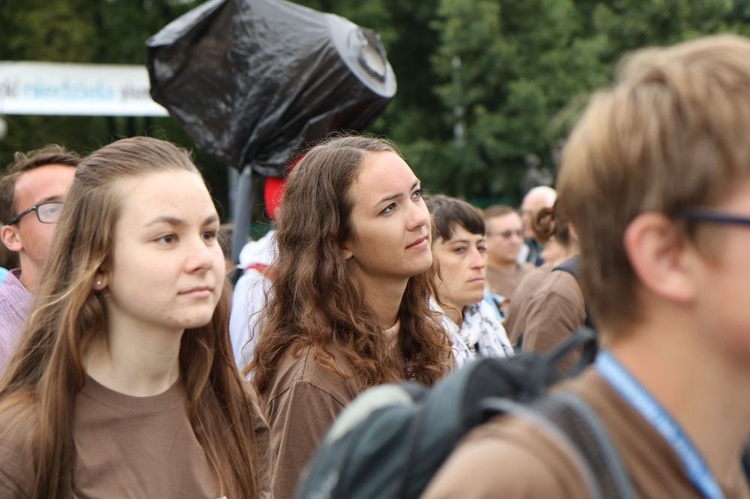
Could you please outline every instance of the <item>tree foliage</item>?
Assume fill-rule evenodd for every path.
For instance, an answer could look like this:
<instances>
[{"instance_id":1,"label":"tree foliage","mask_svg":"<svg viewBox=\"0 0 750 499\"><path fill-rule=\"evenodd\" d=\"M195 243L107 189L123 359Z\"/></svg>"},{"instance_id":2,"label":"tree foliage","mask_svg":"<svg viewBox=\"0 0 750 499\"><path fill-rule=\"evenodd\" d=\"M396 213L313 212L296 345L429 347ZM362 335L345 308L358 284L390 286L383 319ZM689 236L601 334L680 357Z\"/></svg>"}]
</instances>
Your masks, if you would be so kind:
<instances>
[{"instance_id":1,"label":"tree foliage","mask_svg":"<svg viewBox=\"0 0 750 499\"><path fill-rule=\"evenodd\" d=\"M373 29L382 37L398 79L398 93L385 114L369 130L394 139L429 189L478 200L503 199L514 203L521 196L528 165L534 162L554 173L554 151L576 120L591 91L611 81L615 63L623 53L645 45L666 44L711 33L732 32L750 35L750 0L607 0L438 0L431 2L405 2L401 0L298 0L302 5L347 17L356 23ZM193 0L5 0L0 13L0 60L21 60L139 64L145 61L145 39L170 21L202 2ZM15 150L30 150L52 141L86 153L117 136L141 133L146 129L188 146L191 142L172 119L150 119L8 116L9 134L0 144L0 161L9 162ZM225 167L201 152L199 159L215 183L222 183Z\"/></svg>"}]
</instances>

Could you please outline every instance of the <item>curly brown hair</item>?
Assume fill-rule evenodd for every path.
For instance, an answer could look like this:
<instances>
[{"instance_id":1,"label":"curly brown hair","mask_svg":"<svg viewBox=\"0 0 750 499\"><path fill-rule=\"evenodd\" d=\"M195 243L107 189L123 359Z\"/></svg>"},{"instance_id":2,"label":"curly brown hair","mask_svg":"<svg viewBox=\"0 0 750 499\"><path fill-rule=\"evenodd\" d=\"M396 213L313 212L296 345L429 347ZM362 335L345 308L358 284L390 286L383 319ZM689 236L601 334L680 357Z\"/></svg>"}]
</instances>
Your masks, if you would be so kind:
<instances>
[{"instance_id":1,"label":"curly brown hair","mask_svg":"<svg viewBox=\"0 0 750 499\"><path fill-rule=\"evenodd\" d=\"M267 388L282 358L291 347L293 354L308 346L312 347L316 359L321 365L345 378L350 374L361 389L381 383L405 379L405 366L388 354L383 325L366 303L365 293L347 264L341 248L352 232L350 217L354 202L348 193L368 154L379 152L398 152L393 144L383 139L357 136L331 138L310 150L290 175L280 208L277 235L278 254L274 266L274 278L268 303L261 320L263 324L252 362L246 369L261 392ZM409 279L398 314L400 322L400 351L415 379L430 385L444 375L451 365L450 343L436 316L430 309L429 298L435 293L435 266ZM353 367L354 373L343 373L335 366L329 349L336 349Z\"/></svg>"}]
</instances>

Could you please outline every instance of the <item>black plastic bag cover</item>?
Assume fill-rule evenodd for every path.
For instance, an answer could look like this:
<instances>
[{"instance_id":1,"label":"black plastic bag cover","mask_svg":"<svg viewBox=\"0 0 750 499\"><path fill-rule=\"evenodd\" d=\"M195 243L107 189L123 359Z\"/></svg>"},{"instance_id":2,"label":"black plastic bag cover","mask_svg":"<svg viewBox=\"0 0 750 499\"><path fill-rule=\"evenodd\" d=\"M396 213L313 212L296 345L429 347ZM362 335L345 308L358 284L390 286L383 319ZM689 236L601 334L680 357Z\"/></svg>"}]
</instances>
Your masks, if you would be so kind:
<instances>
[{"instance_id":1,"label":"black plastic bag cover","mask_svg":"<svg viewBox=\"0 0 750 499\"><path fill-rule=\"evenodd\" d=\"M151 97L166 108L182 125L197 145L230 165L241 169L249 164L257 174L283 178L288 163L306 142L316 141L334 128L361 131L383 113L396 91L396 79L378 35L339 16L323 13L283 0L212 0L185 14L147 40Z\"/></svg>"}]
</instances>

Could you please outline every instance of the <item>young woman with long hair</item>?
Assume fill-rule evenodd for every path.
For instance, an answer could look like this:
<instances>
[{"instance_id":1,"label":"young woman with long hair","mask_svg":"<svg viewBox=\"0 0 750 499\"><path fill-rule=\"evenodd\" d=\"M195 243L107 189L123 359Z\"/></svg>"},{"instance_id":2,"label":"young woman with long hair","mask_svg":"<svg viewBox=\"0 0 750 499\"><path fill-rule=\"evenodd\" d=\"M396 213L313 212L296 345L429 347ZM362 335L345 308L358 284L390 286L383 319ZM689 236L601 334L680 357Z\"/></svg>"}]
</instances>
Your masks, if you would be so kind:
<instances>
[{"instance_id":1,"label":"young woman with long hair","mask_svg":"<svg viewBox=\"0 0 750 499\"><path fill-rule=\"evenodd\" d=\"M354 136L333 138L310 149L290 175L278 214L277 249L270 300L261 319L263 325L249 371L259 390L271 428L273 467L272 487L276 498L291 497L304 467L337 414L366 387L410 378L430 385L446 373L452 365L450 343L437 315L430 310L429 299L434 293L434 271L430 240L430 220L418 179L390 142L375 138Z\"/></svg>"},{"instance_id":2,"label":"young woman with long hair","mask_svg":"<svg viewBox=\"0 0 750 499\"><path fill-rule=\"evenodd\" d=\"M217 239L220 221L203 179L187 152L166 141L141 137L119 140L94 152L80 164L65 204L40 289L22 340L0 384L0 497L66 498L71 497L162 497L249 498L267 494L266 453L269 433L251 386L244 384L234 365L228 335L228 308L223 257Z\"/></svg>"}]
</instances>

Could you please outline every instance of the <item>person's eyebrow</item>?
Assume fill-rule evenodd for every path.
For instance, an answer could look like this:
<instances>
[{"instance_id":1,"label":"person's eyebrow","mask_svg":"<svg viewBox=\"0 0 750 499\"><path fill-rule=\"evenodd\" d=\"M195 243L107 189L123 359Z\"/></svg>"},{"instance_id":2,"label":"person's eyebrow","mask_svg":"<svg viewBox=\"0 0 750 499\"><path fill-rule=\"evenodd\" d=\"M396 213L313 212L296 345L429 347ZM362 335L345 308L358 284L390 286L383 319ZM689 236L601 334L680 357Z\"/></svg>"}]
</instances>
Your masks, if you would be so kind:
<instances>
[{"instance_id":1,"label":"person's eyebrow","mask_svg":"<svg viewBox=\"0 0 750 499\"><path fill-rule=\"evenodd\" d=\"M399 198L403 196L403 192L398 192L384 197L375 204L378 205L385 202L394 200ZM418 178L412 185L409 192L411 192L418 188L421 182Z\"/></svg>"},{"instance_id":2,"label":"person's eyebrow","mask_svg":"<svg viewBox=\"0 0 750 499\"><path fill-rule=\"evenodd\" d=\"M174 226L183 226L187 224L186 220L173 216L167 215L163 215L155 218L146 224L144 225L147 227L160 223L165 223ZM213 223L218 222L218 216L214 214L205 217L201 225L207 225Z\"/></svg>"},{"instance_id":3,"label":"person's eyebrow","mask_svg":"<svg viewBox=\"0 0 750 499\"><path fill-rule=\"evenodd\" d=\"M47 203L56 202L62 203L64 198L64 195L55 195L53 196L49 196L42 199L34 203L34 205L39 205Z\"/></svg>"}]
</instances>

